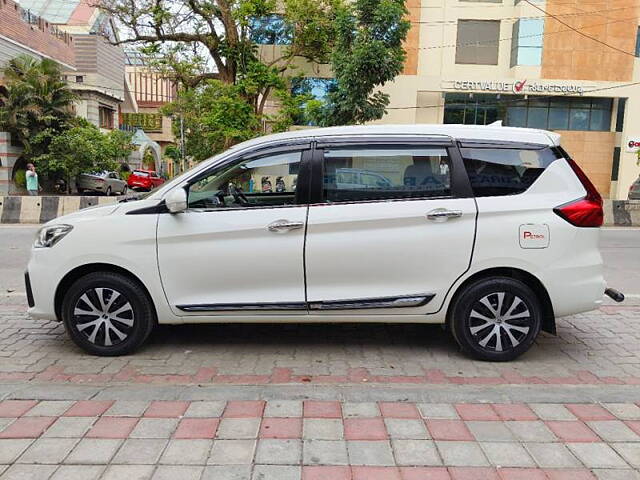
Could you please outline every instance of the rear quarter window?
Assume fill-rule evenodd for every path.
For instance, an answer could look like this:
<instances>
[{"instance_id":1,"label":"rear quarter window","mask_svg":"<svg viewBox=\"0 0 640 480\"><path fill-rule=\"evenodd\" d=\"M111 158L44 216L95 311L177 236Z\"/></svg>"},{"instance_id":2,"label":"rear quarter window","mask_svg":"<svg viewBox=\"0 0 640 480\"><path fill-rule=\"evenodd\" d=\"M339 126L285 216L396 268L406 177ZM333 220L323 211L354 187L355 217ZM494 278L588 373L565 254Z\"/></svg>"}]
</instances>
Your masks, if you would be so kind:
<instances>
[{"instance_id":1,"label":"rear quarter window","mask_svg":"<svg viewBox=\"0 0 640 480\"><path fill-rule=\"evenodd\" d=\"M536 149L502 148L465 148L460 149L468 176L475 196L499 196L519 194L524 192L531 186L550 164L562 156L550 148Z\"/></svg>"}]
</instances>

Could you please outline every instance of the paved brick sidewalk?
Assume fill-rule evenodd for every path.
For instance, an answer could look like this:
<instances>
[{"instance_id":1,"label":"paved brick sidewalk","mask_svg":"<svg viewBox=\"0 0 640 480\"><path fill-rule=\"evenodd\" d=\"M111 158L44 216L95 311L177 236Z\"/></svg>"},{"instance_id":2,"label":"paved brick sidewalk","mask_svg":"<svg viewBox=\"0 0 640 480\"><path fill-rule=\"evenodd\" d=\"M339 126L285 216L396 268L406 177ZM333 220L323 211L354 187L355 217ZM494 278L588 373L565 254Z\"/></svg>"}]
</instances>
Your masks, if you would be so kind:
<instances>
[{"instance_id":1,"label":"paved brick sidewalk","mask_svg":"<svg viewBox=\"0 0 640 480\"><path fill-rule=\"evenodd\" d=\"M640 464L640 407L636 404L420 404L399 402L343 403L328 401L188 401L51 401L9 400L0 402L0 471L2 480L26 478L72 480L110 479L315 480L508 480L549 479L553 480L638 479Z\"/></svg>"},{"instance_id":2,"label":"paved brick sidewalk","mask_svg":"<svg viewBox=\"0 0 640 480\"><path fill-rule=\"evenodd\" d=\"M191 384L360 384L364 383L399 384L640 384L640 306L606 306L597 311L558 320L558 337L542 334L533 349L517 361L506 364L495 364L473 361L462 355L449 335L436 325L196 325L160 326L142 350L131 356L115 358L101 358L85 355L68 340L61 325L56 322L44 322L28 318L21 297L11 297L15 303L0 304L0 381L21 381L98 384L122 383Z\"/></svg>"}]
</instances>

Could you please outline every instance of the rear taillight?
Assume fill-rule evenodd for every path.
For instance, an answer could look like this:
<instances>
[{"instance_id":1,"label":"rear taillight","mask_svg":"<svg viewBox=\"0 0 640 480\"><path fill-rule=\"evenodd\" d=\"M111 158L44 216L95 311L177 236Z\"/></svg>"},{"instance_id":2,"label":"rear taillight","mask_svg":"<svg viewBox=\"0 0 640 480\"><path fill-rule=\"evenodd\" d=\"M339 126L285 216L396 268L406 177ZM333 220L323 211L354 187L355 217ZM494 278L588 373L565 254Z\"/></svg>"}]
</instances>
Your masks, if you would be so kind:
<instances>
[{"instance_id":1,"label":"rear taillight","mask_svg":"<svg viewBox=\"0 0 640 480\"><path fill-rule=\"evenodd\" d=\"M571 158L566 160L584 187L587 193L585 197L554 208L555 213L573 225L579 227L601 227L604 221L603 202L602 198L595 187L582 170Z\"/></svg>"}]
</instances>

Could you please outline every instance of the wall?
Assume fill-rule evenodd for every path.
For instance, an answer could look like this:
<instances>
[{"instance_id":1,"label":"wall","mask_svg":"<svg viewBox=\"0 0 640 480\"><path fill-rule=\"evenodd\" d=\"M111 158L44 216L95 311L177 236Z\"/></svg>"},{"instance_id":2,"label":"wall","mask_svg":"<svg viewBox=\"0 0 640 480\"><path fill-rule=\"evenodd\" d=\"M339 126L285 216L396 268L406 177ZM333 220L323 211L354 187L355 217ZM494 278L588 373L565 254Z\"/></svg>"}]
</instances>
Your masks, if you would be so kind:
<instances>
[{"instance_id":1,"label":"wall","mask_svg":"<svg viewBox=\"0 0 640 480\"><path fill-rule=\"evenodd\" d=\"M617 51L598 42L587 38L570 29L552 17L546 17L545 22L545 32L543 48L542 78L611 81L628 81L633 77L634 57ZM627 52L634 52L638 25L638 4L636 0L591 0L587 3L582 0L547 0L545 10L552 15L560 15L563 22L605 43ZM584 14L585 11L598 13Z\"/></svg>"},{"instance_id":2,"label":"wall","mask_svg":"<svg viewBox=\"0 0 640 480\"><path fill-rule=\"evenodd\" d=\"M23 149L11 145L10 133L0 132L0 194L8 194L12 188L12 183L11 181L13 168Z\"/></svg>"},{"instance_id":3,"label":"wall","mask_svg":"<svg viewBox=\"0 0 640 480\"><path fill-rule=\"evenodd\" d=\"M558 131L562 136L561 144L571 156L585 171L600 193L604 198L609 197L611 181L611 175L613 159L613 151L616 144L616 136L615 132L596 132L574 131Z\"/></svg>"},{"instance_id":4,"label":"wall","mask_svg":"<svg viewBox=\"0 0 640 480\"><path fill-rule=\"evenodd\" d=\"M43 20L39 20L36 24L29 24L22 19L18 4L10 0L0 0L0 40L4 40L0 47L0 65L6 60L6 56L14 53L7 48L8 43L14 42L40 56L51 58L73 69L75 61L72 36L62 33L59 38L49 32L51 25Z\"/></svg>"}]
</instances>

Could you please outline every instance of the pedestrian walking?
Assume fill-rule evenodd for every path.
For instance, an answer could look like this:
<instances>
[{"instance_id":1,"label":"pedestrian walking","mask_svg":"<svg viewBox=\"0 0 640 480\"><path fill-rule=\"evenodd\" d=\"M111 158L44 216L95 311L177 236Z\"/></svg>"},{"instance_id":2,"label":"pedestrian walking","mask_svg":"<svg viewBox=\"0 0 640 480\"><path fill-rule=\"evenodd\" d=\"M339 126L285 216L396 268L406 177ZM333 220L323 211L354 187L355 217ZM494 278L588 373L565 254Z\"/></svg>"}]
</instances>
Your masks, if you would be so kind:
<instances>
[{"instance_id":1,"label":"pedestrian walking","mask_svg":"<svg viewBox=\"0 0 640 480\"><path fill-rule=\"evenodd\" d=\"M38 175L33 164L27 164L26 179L26 186L29 196L37 196L39 191Z\"/></svg>"}]
</instances>

